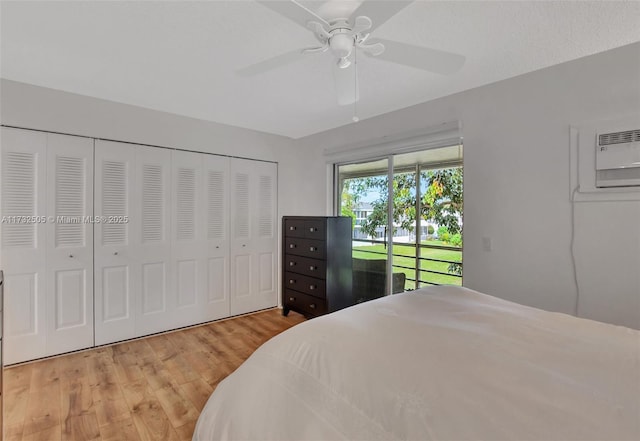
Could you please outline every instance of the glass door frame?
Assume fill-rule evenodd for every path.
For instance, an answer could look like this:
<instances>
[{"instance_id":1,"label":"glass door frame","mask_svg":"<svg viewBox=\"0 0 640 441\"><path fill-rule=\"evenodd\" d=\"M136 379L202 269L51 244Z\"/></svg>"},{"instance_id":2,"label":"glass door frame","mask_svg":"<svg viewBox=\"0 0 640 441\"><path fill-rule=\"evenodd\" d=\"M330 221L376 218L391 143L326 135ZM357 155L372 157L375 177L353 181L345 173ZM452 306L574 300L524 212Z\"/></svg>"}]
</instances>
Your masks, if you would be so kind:
<instances>
[{"instance_id":1,"label":"glass door frame","mask_svg":"<svg viewBox=\"0 0 640 441\"><path fill-rule=\"evenodd\" d=\"M394 194L393 188L394 176L394 155L390 153L387 157L387 186L388 184L387 193L387 229L388 233L387 260L387 266L386 270L387 274L386 278L387 284L385 288L386 295L390 295L393 291L393 249L394 245L393 241L394 233L393 227L394 211L394 206L393 202Z\"/></svg>"},{"instance_id":2,"label":"glass door frame","mask_svg":"<svg viewBox=\"0 0 640 441\"><path fill-rule=\"evenodd\" d=\"M421 175L424 171L443 168L464 167L463 159L430 163L423 163L417 162L411 166L401 166L396 172L394 161L395 157L403 154L458 146L462 148L463 144L461 138L455 146L449 143L442 145L417 149L409 151L393 152L383 156L379 155L358 160L333 163L333 209L336 216L341 214L341 193L345 178L340 178L339 167L341 166L386 160L387 164L387 222L386 226L388 233L387 245L386 270L388 276L385 291L387 296L393 292L393 275L394 223L394 177L395 173L411 172L412 167L415 174L416 197L415 208L416 215L415 226L415 237L414 244L416 251L414 261L414 272L415 276L414 289L421 288L421 282L427 286L429 282L422 282L420 276L423 271L421 264L421 234L422 230L421 209L421 200L423 195L421 189Z\"/></svg>"}]
</instances>

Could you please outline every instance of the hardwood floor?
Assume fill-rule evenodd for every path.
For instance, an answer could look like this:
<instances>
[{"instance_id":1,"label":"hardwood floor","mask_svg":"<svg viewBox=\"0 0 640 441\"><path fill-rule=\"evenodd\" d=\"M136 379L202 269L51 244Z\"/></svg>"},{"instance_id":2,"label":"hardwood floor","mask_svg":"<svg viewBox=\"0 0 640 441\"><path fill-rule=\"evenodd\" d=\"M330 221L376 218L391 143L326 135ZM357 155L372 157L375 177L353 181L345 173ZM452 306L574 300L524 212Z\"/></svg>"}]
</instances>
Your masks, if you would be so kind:
<instances>
[{"instance_id":1,"label":"hardwood floor","mask_svg":"<svg viewBox=\"0 0 640 441\"><path fill-rule=\"evenodd\" d=\"M63 356L6 369L4 373L4 412L5 440L76 440L80 441L97 440L129 441L138 440L190 440L200 411L219 382L238 367L257 347L273 336L305 319L292 311L287 318L274 309L178 331Z\"/></svg>"}]
</instances>

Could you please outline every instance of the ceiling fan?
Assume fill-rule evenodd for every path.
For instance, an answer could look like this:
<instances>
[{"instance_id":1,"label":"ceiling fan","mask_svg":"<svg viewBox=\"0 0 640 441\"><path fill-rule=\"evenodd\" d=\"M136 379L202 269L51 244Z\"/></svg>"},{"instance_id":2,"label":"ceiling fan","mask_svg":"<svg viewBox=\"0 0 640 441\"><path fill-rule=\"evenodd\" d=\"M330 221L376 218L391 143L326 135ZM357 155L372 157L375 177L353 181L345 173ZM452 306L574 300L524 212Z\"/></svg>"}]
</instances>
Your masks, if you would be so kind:
<instances>
[{"instance_id":1,"label":"ceiling fan","mask_svg":"<svg viewBox=\"0 0 640 441\"><path fill-rule=\"evenodd\" d=\"M278 1L270 0L255 0L259 3L311 31L320 44L319 46L285 53L243 68L237 71L241 75L255 75L294 62L306 54L330 52L334 56L333 70L338 102L341 106L351 104L359 100L355 58L358 50L368 56L440 74L452 74L461 68L465 60L464 56L429 48L388 40L380 39L370 40L371 35L378 27L416 0L396 0L390 1L366 0L361 2L340 0L332 0L325 2L314 12L295 0Z\"/></svg>"}]
</instances>

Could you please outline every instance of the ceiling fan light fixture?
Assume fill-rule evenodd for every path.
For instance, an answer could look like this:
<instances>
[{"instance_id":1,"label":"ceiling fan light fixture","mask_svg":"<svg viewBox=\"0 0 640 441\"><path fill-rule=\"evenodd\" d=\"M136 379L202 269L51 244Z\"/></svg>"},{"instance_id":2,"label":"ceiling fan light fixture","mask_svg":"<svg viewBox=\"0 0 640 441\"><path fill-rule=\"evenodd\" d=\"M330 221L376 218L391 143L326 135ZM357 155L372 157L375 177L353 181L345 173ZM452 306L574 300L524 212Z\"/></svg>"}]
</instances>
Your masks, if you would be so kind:
<instances>
[{"instance_id":1,"label":"ceiling fan light fixture","mask_svg":"<svg viewBox=\"0 0 640 441\"><path fill-rule=\"evenodd\" d=\"M331 50L336 57L340 58L344 58L348 57L351 53L354 47L354 40L353 36L340 32L336 32L330 37L329 43Z\"/></svg>"}]
</instances>

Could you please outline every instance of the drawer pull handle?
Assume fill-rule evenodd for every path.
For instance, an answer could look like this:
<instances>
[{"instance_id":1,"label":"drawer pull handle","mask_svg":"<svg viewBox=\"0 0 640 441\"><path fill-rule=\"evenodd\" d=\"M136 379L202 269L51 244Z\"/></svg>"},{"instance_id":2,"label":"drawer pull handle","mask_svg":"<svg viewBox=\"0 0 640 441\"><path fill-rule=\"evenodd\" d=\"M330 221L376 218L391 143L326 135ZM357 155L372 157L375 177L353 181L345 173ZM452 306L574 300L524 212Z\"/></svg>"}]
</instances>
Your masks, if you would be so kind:
<instances>
[{"instance_id":1,"label":"drawer pull handle","mask_svg":"<svg viewBox=\"0 0 640 441\"><path fill-rule=\"evenodd\" d=\"M291 249L296 248L296 245L292 243L292 244L289 245L290 250Z\"/></svg>"},{"instance_id":2,"label":"drawer pull handle","mask_svg":"<svg viewBox=\"0 0 640 441\"><path fill-rule=\"evenodd\" d=\"M289 297L289 301L294 302L295 301L295 297Z\"/></svg>"},{"instance_id":3,"label":"drawer pull handle","mask_svg":"<svg viewBox=\"0 0 640 441\"><path fill-rule=\"evenodd\" d=\"M310 227L309 230L310 232L314 232L318 230L317 229L313 227Z\"/></svg>"},{"instance_id":4,"label":"drawer pull handle","mask_svg":"<svg viewBox=\"0 0 640 441\"><path fill-rule=\"evenodd\" d=\"M294 226L290 226L289 230L291 231L295 231L296 229L296 227Z\"/></svg>"},{"instance_id":5,"label":"drawer pull handle","mask_svg":"<svg viewBox=\"0 0 640 441\"><path fill-rule=\"evenodd\" d=\"M289 266L295 266L296 264L296 262L290 261L289 264Z\"/></svg>"},{"instance_id":6,"label":"drawer pull handle","mask_svg":"<svg viewBox=\"0 0 640 441\"><path fill-rule=\"evenodd\" d=\"M310 285L309 288L311 290L315 290L316 288L316 286L314 285Z\"/></svg>"},{"instance_id":7,"label":"drawer pull handle","mask_svg":"<svg viewBox=\"0 0 640 441\"><path fill-rule=\"evenodd\" d=\"M314 247L312 246L308 249L312 252L317 251L317 247Z\"/></svg>"},{"instance_id":8,"label":"drawer pull handle","mask_svg":"<svg viewBox=\"0 0 640 441\"><path fill-rule=\"evenodd\" d=\"M313 271L318 268L314 266L311 266L309 267L310 271Z\"/></svg>"},{"instance_id":9,"label":"drawer pull handle","mask_svg":"<svg viewBox=\"0 0 640 441\"><path fill-rule=\"evenodd\" d=\"M312 304L309 305L311 309L315 309L316 307L316 305L312 303Z\"/></svg>"},{"instance_id":10,"label":"drawer pull handle","mask_svg":"<svg viewBox=\"0 0 640 441\"><path fill-rule=\"evenodd\" d=\"M69 254L69 258L73 258L74 257L73 254Z\"/></svg>"},{"instance_id":11,"label":"drawer pull handle","mask_svg":"<svg viewBox=\"0 0 640 441\"><path fill-rule=\"evenodd\" d=\"M295 284L295 280L294 279L290 279L289 282L289 284Z\"/></svg>"}]
</instances>

